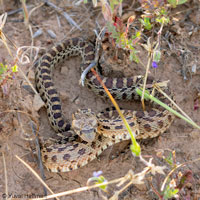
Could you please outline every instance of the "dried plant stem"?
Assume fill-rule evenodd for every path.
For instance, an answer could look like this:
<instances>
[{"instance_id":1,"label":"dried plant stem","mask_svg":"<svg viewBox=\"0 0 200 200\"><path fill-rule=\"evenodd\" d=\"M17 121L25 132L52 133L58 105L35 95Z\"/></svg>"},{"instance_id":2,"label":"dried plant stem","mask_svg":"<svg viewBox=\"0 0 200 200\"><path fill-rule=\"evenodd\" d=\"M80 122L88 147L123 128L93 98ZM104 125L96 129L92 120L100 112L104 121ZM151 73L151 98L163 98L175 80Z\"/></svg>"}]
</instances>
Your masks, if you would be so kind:
<instances>
[{"instance_id":1,"label":"dried plant stem","mask_svg":"<svg viewBox=\"0 0 200 200\"><path fill-rule=\"evenodd\" d=\"M15 155L15 157L27 167L34 175L46 188L50 191L50 194L51 192L54 196L55 194L54 193L49 187L40 177L26 162L22 160L19 156ZM60 199L56 197L57 200L58 200Z\"/></svg>"},{"instance_id":2,"label":"dried plant stem","mask_svg":"<svg viewBox=\"0 0 200 200\"><path fill-rule=\"evenodd\" d=\"M5 192L7 198L8 196L8 183L7 174L7 170L5 158L4 154L2 151L2 156L4 168L5 184Z\"/></svg>"}]
</instances>

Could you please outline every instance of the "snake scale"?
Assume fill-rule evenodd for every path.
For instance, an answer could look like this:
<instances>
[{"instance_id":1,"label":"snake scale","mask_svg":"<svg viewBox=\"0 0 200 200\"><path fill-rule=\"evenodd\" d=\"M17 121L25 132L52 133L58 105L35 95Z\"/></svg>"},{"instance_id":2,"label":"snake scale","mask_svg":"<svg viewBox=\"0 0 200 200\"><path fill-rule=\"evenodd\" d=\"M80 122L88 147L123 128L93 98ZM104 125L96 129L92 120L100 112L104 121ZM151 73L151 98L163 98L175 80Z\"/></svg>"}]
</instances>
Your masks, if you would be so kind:
<instances>
[{"instance_id":1,"label":"snake scale","mask_svg":"<svg viewBox=\"0 0 200 200\"><path fill-rule=\"evenodd\" d=\"M106 112L102 112L96 115L93 112L90 116L91 111L86 109L73 115L74 118L79 117L72 123L75 128L80 126L82 111L88 121L86 127L86 133L92 129L95 129L96 134L92 137L90 142L80 139L76 133L71 128L71 124L64 121L62 112L61 103L58 93L54 86L52 78L54 68L59 62L72 56L81 56L82 60L82 71L95 59L95 48L93 44L79 37L66 40L53 47L44 54L35 65L36 67L36 72L35 77L36 85L41 97L45 103L49 120L52 127L57 133L52 141L50 139L42 145L41 150L43 163L49 171L56 172L61 172L70 171L82 167L102 153L103 150L117 142L130 139L129 135L126 130L119 116L117 116L116 111L108 110ZM142 139L155 137L164 132L170 125L175 117L168 111L160 107L155 108L155 105L150 111L130 111L132 110L123 111L126 118L133 131L136 135L136 139ZM139 100L140 97L135 93L135 88L143 84L143 76L137 76L126 78L118 78L104 77L103 75L99 74L103 82L116 100ZM106 94L102 86L92 72L88 72L85 82L88 88L101 97L106 97ZM165 102L166 104L170 104L166 98L160 94L158 94L158 98ZM154 80L152 78L148 78L147 85L152 85ZM170 91L167 87L163 89L168 95L172 95ZM92 121L93 117L95 117L96 122ZM85 132L83 129L79 135ZM86 119L82 121L85 123Z\"/></svg>"}]
</instances>

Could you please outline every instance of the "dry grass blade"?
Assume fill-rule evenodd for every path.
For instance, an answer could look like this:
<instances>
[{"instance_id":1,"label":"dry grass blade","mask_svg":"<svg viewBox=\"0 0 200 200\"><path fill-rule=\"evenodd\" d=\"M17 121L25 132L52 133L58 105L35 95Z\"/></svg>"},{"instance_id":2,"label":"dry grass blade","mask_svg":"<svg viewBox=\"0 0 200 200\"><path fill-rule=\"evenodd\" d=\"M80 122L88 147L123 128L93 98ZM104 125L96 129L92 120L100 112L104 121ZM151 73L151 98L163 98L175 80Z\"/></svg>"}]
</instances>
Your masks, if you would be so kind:
<instances>
[{"instance_id":1,"label":"dry grass blade","mask_svg":"<svg viewBox=\"0 0 200 200\"><path fill-rule=\"evenodd\" d=\"M76 189L63 192L52 195L47 196L42 198L32 199L30 200L42 200L49 199L57 197L64 196L75 193L86 191L90 189L97 188L101 186L102 186L115 183L119 182L125 178L123 177L121 178L119 178L105 183L97 184L96 184L92 186L87 186L79 188Z\"/></svg>"},{"instance_id":2,"label":"dry grass blade","mask_svg":"<svg viewBox=\"0 0 200 200\"><path fill-rule=\"evenodd\" d=\"M12 54L7 44L7 42L5 34L3 32L3 28L5 24L7 17L7 13L5 13L1 15L0 18L0 42L1 40L8 51L11 56L12 56Z\"/></svg>"},{"instance_id":3,"label":"dry grass blade","mask_svg":"<svg viewBox=\"0 0 200 200\"><path fill-rule=\"evenodd\" d=\"M200 161L200 158L187 162L181 164L172 169L166 177L164 181L163 182L162 186L161 187L161 191L164 191L165 186L169 178L175 170L176 170L181 167L187 165L185 164L193 163L199 161Z\"/></svg>"},{"instance_id":4,"label":"dry grass blade","mask_svg":"<svg viewBox=\"0 0 200 200\"><path fill-rule=\"evenodd\" d=\"M15 155L15 157L27 167L34 175L46 188L50 191L50 194L51 192L54 196L55 194L54 193L48 186L40 177L26 162L22 160L19 156ZM59 200L59 198L57 198L55 199Z\"/></svg>"},{"instance_id":5,"label":"dry grass blade","mask_svg":"<svg viewBox=\"0 0 200 200\"><path fill-rule=\"evenodd\" d=\"M100 83L103 87L111 101L115 107L117 111L122 119L122 120L126 127L131 137L132 145L133 143L133 148L131 148L132 152L133 153L135 154L133 155L139 156L141 152L140 146L139 145L136 141L135 137L135 133L133 133L127 121L121 111L117 103L114 99L109 91L105 85L102 81L101 79L94 69L90 69L97 78Z\"/></svg>"},{"instance_id":6,"label":"dry grass blade","mask_svg":"<svg viewBox=\"0 0 200 200\"><path fill-rule=\"evenodd\" d=\"M4 168L5 184L5 194L7 198L8 196L8 183L7 174L7 170L5 158L4 154L2 151L2 156Z\"/></svg>"}]
</instances>

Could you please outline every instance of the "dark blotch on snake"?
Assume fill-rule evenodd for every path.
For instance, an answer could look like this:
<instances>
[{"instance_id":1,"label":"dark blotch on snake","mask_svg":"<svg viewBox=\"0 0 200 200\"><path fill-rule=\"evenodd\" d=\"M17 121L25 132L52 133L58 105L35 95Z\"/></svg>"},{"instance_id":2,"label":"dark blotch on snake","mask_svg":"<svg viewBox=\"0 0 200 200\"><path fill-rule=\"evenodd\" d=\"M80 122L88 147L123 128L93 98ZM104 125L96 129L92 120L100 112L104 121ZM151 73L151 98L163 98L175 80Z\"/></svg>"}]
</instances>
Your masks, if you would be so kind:
<instances>
[{"instance_id":1,"label":"dark blotch on snake","mask_svg":"<svg viewBox=\"0 0 200 200\"><path fill-rule=\"evenodd\" d=\"M64 125L64 121L62 120L61 119L58 123L58 126L61 127Z\"/></svg>"},{"instance_id":2,"label":"dark blotch on snake","mask_svg":"<svg viewBox=\"0 0 200 200\"><path fill-rule=\"evenodd\" d=\"M54 113L53 115L55 119L57 119L61 117L62 116L61 113Z\"/></svg>"},{"instance_id":3,"label":"dark blotch on snake","mask_svg":"<svg viewBox=\"0 0 200 200\"><path fill-rule=\"evenodd\" d=\"M163 127L163 121L159 120L161 121L158 121L157 123L160 129L161 128Z\"/></svg>"},{"instance_id":4,"label":"dark blotch on snake","mask_svg":"<svg viewBox=\"0 0 200 200\"><path fill-rule=\"evenodd\" d=\"M73 45L76 46L77 46L77 45L79 41L79 39L77 38L73 38L72 41Z\"/></svg>"},{"instance_id":5,"label":"dark blotch on snake","mask_svg":"<svg viewBox=\"0 0 200 200\"><path fill-rule=\"evenodd\" d=\"M80 168L82 166L79 164L77 164L77 168Z\"/></svg>"},{"instance_id":6,"label":"dark blotch on snake","mask_svg":"<svg viewBox=\"0 0 200 200\"><path fill-rule=\"evenodd\" d=\"M85 56L85 60L88 60L93 61L95 57L94 54L89 55Z\"/></svg>"},{"instance_id":7,"label":"dark blotch on snake","mask_svg":"<svg viewBox=\"0 0 200 200\"><path fill-rule=\"evenodd\" d=\"M45 73L50 74L50 70L46 68L42 68L41 70L41 74Z\"/></svg>"},{"instance_id":8,"label":"dark blotch on snake","mask_svg":"<svg viewBox=\"0 0 200 200\"><path fill-rule=\"evenodd\" d=\"M63 158L65 161L69 161L69 160L71 156L68 154L64 154Z\"/></svg>"},{"instance_id":9,"label":"dark blotch on snake","mask_svg":"<svg viewBox=\"0 0 200 200\"><path fill-rule=\"evenodd\" d=\"M131 99L135 99L136 97L135 98L135 94L134 91L131 95Z\"/></svg>"},{"instance_id":10,"label":"dark blotch on snake","mask_svg":"<svg viewBox=\"0 0 200 200\"><path fill-rule=\"evenodd\" d=\"M145 117L143 116L145 115L143 111L137 111L136 113L136 117L139 118Z\"/></svg>"},{"instance_id":11,"label":"dark blotch on snake","mask_svg":"<svg viewBox=\"0 0 200 200\"><path fill-rule=\"evenodd\" d=\"M159 117L163 117L163 113L161 112L156 116Z\"/></svg>"},{"instance_id":12,"label":"dark blotch on snake","mask_svg":"<svg viewBox=\"0 0 200 200\"><path fill-rule=\"evenodd\" d=\"M116 123L117 122L121 122L123 120L119 119L115 119L117 120L112 121Z\"/></svg>"},{"instance_id":13,"label":"dark blotch on snake","mask_svg":"<svg viewBox=\"0 0 200 200\"><path fill-rule=\"evenodd\" d=\"M116 93L112 93L113 98L116 98L117 94L116 96Z\"/></svg>"},{"instance_id":14,"label":"dark blotch on snake","mask_svg":"<svg viewBox=\"0 0 200 200\"><path fill-rule=\"evenodd\" d=\"M89 44L85 49L86 50L84 50L86 54L90 52L93 52L94 50L93 45Z\"/></svg>"},{"instance_id":15,"label":"dark blotch on snake","mask_svg":"<svg viewBox=\"0 0 200 200\"><path fill-rule=\"evenodd\" d=\"M61 172L60 168L58 166L57 168L57 172Z\"/></svg>"},{"instance_id":16,"label":"dark blotch on snake","mask_svg":"<svg viewBox=\"0 0 200 200\"><path fill-rule=\"evenodd\" d=\"M53 86L55 85L51 82L47 82L45 83L44 84L45 88L48 88Z\"/></svg>"},{"instance_id":17,"label":"dark blotch on snake","mask_svg":"<svg viewBox=\"0 0 200 200\"><path fill-rule=\"evenodd\" d=\"M51 56L55 57L56 55L56 51L52 49L49 51L49 54L51 54Z\"/></svg>"},{"instance_id":18,"label":"dark blotch on snake","mask_svg":"<svg viewBox=\"0 0 200 200\"><path fill-rule=\"evenodd\" d=\"M129 123L130 126L132 127L136 124L133 122Z\"/></svg>"},{"instance_id":19,"label":"dark blotch on snake","mask_svg":"<svg viewBox=\"0 0 200 200\"><path fill-rule=\"evenodd\" d=\"M60 101L59 97L52 97L51 100L51 102L56 102L56 101L60 102Z\"/></svg>"},{"instance_id":20,"label":"dark blotch on snake","mask_svg":"<svg viewBox=\"0 0 200 200\"><path fill-rule=\"evenodd\" d=\"M74 144L73 147L75 150L79 145L78 144Z\"/></svg>"},{"instance_id":21,"label":"dark blotch on snake","mask_svg":"<svg viewBox=\"0 0 200 200\"><path fill-rule=\"evenodd\" d=\"M172 116L170 115L168 115L168 121L171 122L172 120Z\"/></svg>"},{"instance_id":22,"label":"dark blotch on snake","mask_svg":"<svg viewBox=\"0 0 200 200\"><path fill-rule=\"evenodd\" d=\"M111 89L113 86L113 82L112 78L107 78L105 84L107 88Z\"/></svg>"},{"instance_id":23,"label":"dark blotch on snake","mask_svg":"<svg viewBox=\"0 0 200 200\"><path fill-rule=\"evenodd\" d=\"M69 46L71 44L69 40L65 40L67 41L63 41L65 42L63 43L65 48L67 49Z\"/></svg>"},{"instance_id":24,"label":"dark blotch on snake","mask_svg":"<svg viewBox=\"0 0 200 200\"><path fill-rule=\"evenodd\" d=\"M58 148L58 152L61 152L65 150L66 149L66 145L65 147Z\"/></svg>"},{"instance_id":25,"label":"dark blotch on snake","mask_svg":"<svg viewBox=\"0 0 200 200\"><path fill-rule=\"evenodd\" d=\"M119 88L122 88L123 86L123 79L122 78L118 78L117 81L116 85L118 89Z\"/></svg>"},{"instance_id":26,"label":"dark blotch on snake","mask_svg":"<svg viewBox=\"0 0 200 200\"><path fill-rule=\"evenodd\" d=\"M145 117L143 117L144 120L148 122L153 122L155 121L151 118Z\"/></svg>"},{"instance_id":27,"label":"dark blotch on snake","mask_svg":"<svg viewBox=\"0 0 200 200\"><path fill-rule=\"evenodd\" d=\"M61 110L61 105L53 105L52 108L52 110Z\"/></svg>"},{"instance_id":28,"label":"dark blotch on snake","mask_svg":"<svg viewBox=\"0 0 200 200\"><path fill-rule=\"evenodd\" d=\"M69 169L69 170L73 170L72 166L70 164Z\"/></svg>"},{"instance_id":29,"label":"dark blotch on snake","mask_svg":"<svg viewBox=\"0 0 200 200\"><path fill-rule=\"evenodd\" d=\"M66 125L64 130L67 131L69 131L71 127L71 126L72 125L68 124Z\"/></svg>"},{"instance_id":30,"label":"dark blotch on snake","mask_svg":"<svg viewBox=\"0 0 200 200\"><path fill-rule=\"evenodd\" d=\"M127 138L127 134L124 134L123 137L125 140Z\"/></svg>"},{"instance_id":31,"label":"dark blotch on snake","mask_svg":"<svg viewBox=\"0 0 200 200\"><path fill-rule=\"evenodd\" d=\"M51 80L51 77L48 75L43 75L42 78L44 81L47 80Z\"/></svg>"},{"instance_id":32,"label":"dark blotch on snake","mask_svg":"<svg viewBox=\"0 0 200 200\"><path fill-rule=\"evenodd\" d=\"M44 55L42 59L44 60L48 60L46 61L51 62L52 61L52 57L48 56L49 55Z\"/></svg>"},{"instance_id":33,"label":"dark blotch on snake","mask_svg":"<svg viewBox=\"0 0 200 200\"><path fill-rule=\"evenodd\" d=\"M144 129L148 132L152 131L151 130L151 126L148 124L144 124Z\"/></svg>"},{"instance_id":34,"label":"dark blotch on snake","mask_svg":"<svg viewBox=\"0 0 200 200\"><path fill-rule=\"evenodd\" d=\"M47 155L44 155L44 159L45 161L49 158L48 157Z\"/></svg>"},{"instance_id":35,"label":"dark blotch on snake","mask_svg":"<svg viewBox=\"0 0 200 200\"><path fill-rule=\"evenodd\" d=\"M149 115L150 117L154 117L156 115L156 111L155 110L151 110L150 112L149 110Z\"/></svg>"},{"instance_id":36,"label":"dark blotch on snake","mask_svg":"<svg viewBox=\"0 0 200 200\"><path fill-rule=\"evenodd\" d=\"M126 91L127 89L128 88L123 88L119 91L122 93Z\"/></svg>"},{"instance_id":37,"label":"dark blotch on snake","mask_svg":"<svg viewBox=\"0 0 200 200\"><path fill-rule=\"evenodd\" d=\"M125 93L123 93L122 98L122 99L126 99L127 98L127 94Z\"/></svg>"},{"instance_id":38,"label":"dark blotch on snake","mask_svg":"<svg viewBox=\"0 0 200 200\"><path fill-rule=\"evenodd\" d=\"M118 130L123 128L123 125L119 125L121 126L115 126L115 130L116 128Z\"/></svg>"},{"instance_id":39,"label":"dark blotch on snake","mask_svg":"<svg viewBox=\"0 0 200 200\"><path fill-rule=\"evenodd\" d=\"M53 150L50 148L46 148L47 152L51 152Z\"/></svg>"},{"instance_id":40,"label":"dark blotch on snake","mask_svg":"<svg viewBox=\"0 0 200 200\"><path fill-rule=\"evenodd\" d=\"M100 91L98 94L100 95L98 96L104 96L104 91Z\"/></svg>"},{"instance_id":41,"label":"dark blotch on snake","mask_svg":"<svg viewBox=\"0 0 200 200\"><path fill-rule=\"evenodd\" d=\"M57 52L61 52L63 49L61 45L59 43L56 47L56 49L59 51Z\"/></svg>"},{"instance_id":42,"label":"dark blotch on snake","mask_svg":"<svg viewBox=\"0 0 200 200\"><path fill-rule=\"evenodd\" d=\"M45 66L49 68L50 68L50 64L47 62L43 61L41 64L41 66ZM41 71L41 70L40 69L40 71Z\"/></svg>"},{"instance_id":43,"label":"dark blotch on snake","mask_svg":"<svg viewBox=\"0 0 200 200\"><path fill-rule=\"evenodd\" d=\"M100 135L99 134L98 139L101 143L102 141L102 136Z\"/></svg>"},{"instance_id":44,"label":"dark blotch on snake","mask_svg":"<svg viewBox=\"0 0 200 200\"><path fill-rule=\"evenodd\" d=\"M78 153L78 154L83 155L84 154L86 150L83 148L79 150Z\"/></svg>"},{"instance_id":45,"label":"dark blotch on snake","mask_svg":"<svg viewBox=\"0 0 200 200\"><path fill-rule=\"evenodd\" d=\"M131 87L133 84L133 78L127 78L127 87Z\"/></svg>"},{"instance_id":46,"label":"dark blotch on snake","mask_svg":"<svg viewBox=\"0 0 200 200\"><path fill-rule=\"evenodd\" d=\"M108 126L103 126L105 125L101 126L105 129L110 130L110 127Z\"/></svg>"},{"instance_id":47,"label":"dark blotch on snake","mask_svg":"<svg viewBox=\"0 0 200 200\"><path fill-rule=\"evenodd\" d=\"M93 84L99 86L100 84L98 80L97 79L96 77L93 81Z\"/></svg>"},{"instance_id":48,"label":"dark blotch on snake","mask_svg":"<svg viewBox=\"0 0 200 200\"><path fill-rule=\"evenodd\" d=\"M90 90L91 88L91 87L88 83L87 86Z\"/></svg>"},{"instance_id":49,"label":"dark blotch on snake","mask_svg":"<svg viewBox=\"0 0 200 200\"><path fill-rule=\"evenodd\" d=\"M93 73L92 72L88 72L86 76L89 80L93 75ZM92 83L91 82L91 84L92 84Z\"/></svg>"},{"instance_id":50,"label":"dark blotch on snake","mask_svg":"<svg viewBox=\"0 0 200 200\"><path fill-rule=\"evenodd\" d=\"M96 144L97 143L93 142L91 143L91 147L95 149L96 148Z\"/></svg>"},{"instance_id":51,"label":"dark blotch on snake","mask_svg":"<svg viewBox=\"0 0 200 200\"><path fill-rule=\"evenodd\" d=\"M79 45L81 48L85 46L85 42L81 41L79 44Z\"/></svg>"},{"instance_id":52,"label":"dark blotch on snake","mask_svg":"<svg viewBox=\"0 0 200 200\"><path fill-rule=\"evenodd\" d=\"M57 156L55 154L54 156L52 156L51 160L53 161L51 162L56 162L57 160Z\"/></svg>"}]
</instances>

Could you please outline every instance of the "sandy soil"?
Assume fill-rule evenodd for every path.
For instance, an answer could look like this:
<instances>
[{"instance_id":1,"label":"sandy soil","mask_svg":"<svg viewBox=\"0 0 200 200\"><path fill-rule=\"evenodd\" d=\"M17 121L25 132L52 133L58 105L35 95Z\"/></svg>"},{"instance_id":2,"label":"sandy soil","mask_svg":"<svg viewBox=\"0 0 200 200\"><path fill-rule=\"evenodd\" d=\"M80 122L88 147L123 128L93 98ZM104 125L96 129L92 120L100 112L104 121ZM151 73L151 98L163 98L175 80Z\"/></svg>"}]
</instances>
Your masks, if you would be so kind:
<instances>
[{"instance_id":1,"label":"sandy soil","mask_svg":"<svg viewBox=\"0 0 200 200\"><path fill-rule=\"evenodd\" d=\"M46 111L43 107L38 114L33 107L33 92L30 87L24 79L23 75L19 72L15 79L10 84L7 95L1 92L0 105L0 146L1 150L0 175L0 199L7 188L8 194L15 195L20 199L28 199L27 194L44 195L43 186L39 181L15 156L17 155L25 161L39 174L40 174L35 155L33 150L34 146L34 142L30 124L30 119L24 114L15 112L18 110L28 113L38 120L40 126L39 135L44 138L48 138L54 134L48 122ZM191 2L191 8L189 5L181 6L171 12L175 13L183 11L175 15L179 21L169 27L164 29L165 34L169 30L173 35L173 43L171 51L165 40L163 40L162 48L163 56L158 68L156 70L152 69L150 73L161 80L170 80L170 86L175 95L176 103L199 125L200 108L194 111L195 100L199 91L200 75L199 77L200 23L200 18L199 11L197 7L198 0L196 4ZM100 9L92 9L91 5L84 5L74 6L68 1L51 1L67 12L81 26L82 32L69 24L64 17L56 13L52 8L43 5L35 10L30 17L30 24L34 33L39 28L43 29L43 34L33 40L33 45L41 48L41 55L48 48L52 46L62 39L78 36L92 37L96 18L102 23L102 17L100 14ZM56 174L48 172L45 168L46 183L55 193L78 188L86 185L88 178L92 177L93 172L101 170L107 181L122 177L131 169L136 173L141 171L145 166L137 159L132 156L126 141L113 147L103 152L99 158L93 161L86 166L72 172ZM175 150L177 164L191 161L200 157L200 148L199 130L194 128L181 119L176 118L171 127L163 134L157 138L151 140L139 141L142 148L142 154L148 157L152 156L156 165L167 166L166 172L170 172L170 166L160 158L155 155L158 150L165 151L165 155L169 154L169 150ZM54 80L62 99L64 114L67 119L71 120L71 114L80 108L90 108L96 112L100 111L107 107L112 106L110 102L99 98L86 88L82 87L78 84L80 77L80 58L73 58L64 62L55 71ZM23 14L20 12L9 16L3 30L7 37L18 47L25 45L30 46L32 42L30 32L23 22ZM158 199L153 193L149 180L145 180L145 184L139 187L132 186L120 195L119 199ZM200 171L199 162L190 162L180 169L183 173L189 170L192 172L192 184L188 184L187 192L191 195L192 199L196 199L200 198ZM97 200L102 198L100 190L95 189L93 190L62 197L60 199L74 200L79 199L92 199ZM126 66L123 68L118 68L117 71L124 72L124 76L131 76L137 74L144 74L143 66L132 63L131 66ZM0 12L15 10L22 6L16 1L1 1L3 6L1 6ZM9 55L1 42L1 47L0 62L6 64L13 64L13 60ZM31 63L27 65L18 65L26 75L29 72L29 77L31 81L34 76L30 74L33 71ZM120 106L131 109L135 109L140 104L121 102ZM143 63L147 64L145 49L140 49L140 57ZM160 188L157 184L163 182L165 176L158 176L159 181L153 180L154 188ZM110 185L107 197L111 196L117 189L115 185ZM36 1L27 1L27 4L35 7L41 4ZM56 34L56 38L52 39L46 31L50 29ZM15 56L16 50L12 44L8 44ZM192 68L196 63L197 69L192 74ZM185 81L181 71L185 72L187 79ZM134 14L134 7L128 10ZM184 11L195 7L191 12ZM7 182L4 174L6 168ZM2 162L5 158L5 164Z\"/></svg>"}]
</instances>

